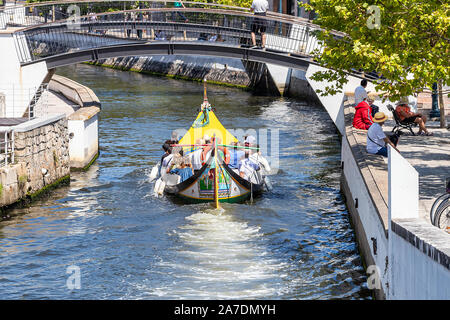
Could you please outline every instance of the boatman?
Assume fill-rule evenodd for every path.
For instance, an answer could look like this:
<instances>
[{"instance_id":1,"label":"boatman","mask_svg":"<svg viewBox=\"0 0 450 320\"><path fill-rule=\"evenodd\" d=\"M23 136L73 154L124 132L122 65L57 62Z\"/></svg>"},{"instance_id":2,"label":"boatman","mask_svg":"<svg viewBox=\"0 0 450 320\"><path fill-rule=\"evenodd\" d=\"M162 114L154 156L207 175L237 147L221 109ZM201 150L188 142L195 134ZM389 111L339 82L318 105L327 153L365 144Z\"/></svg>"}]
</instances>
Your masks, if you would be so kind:
<instances>
[{"instance_id":1,"label":"boatman","mask_svg":"<svg viewBox=\"0 0 450 320\"><path fill-rule=\"evenodd\" d=\"M266 35L265 35L267 23L266 19L259 17L266 16L266 13L269 7L268 0L253 0L250 10L255 16L252 22L251 29L251 35L253 46L253 48L260 48L264 49L266 40ZM261 33L261 47L256 47L256 34L257 32Z\"/></svg>"}]
</instances>

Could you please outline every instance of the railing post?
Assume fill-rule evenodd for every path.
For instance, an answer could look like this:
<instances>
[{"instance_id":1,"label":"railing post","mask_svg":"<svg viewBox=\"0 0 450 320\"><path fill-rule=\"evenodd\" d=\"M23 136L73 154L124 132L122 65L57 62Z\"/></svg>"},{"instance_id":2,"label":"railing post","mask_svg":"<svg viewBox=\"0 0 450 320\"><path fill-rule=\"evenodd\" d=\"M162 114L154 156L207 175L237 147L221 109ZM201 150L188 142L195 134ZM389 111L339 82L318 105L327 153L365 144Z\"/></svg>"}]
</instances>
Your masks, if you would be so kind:
<instances>
[{"instance_id":1,"label":"railing post","mask_svg":"<svg viewBox=\"0 0 450 320\"><path fill-rule=\"evenodd\" d=\"M11 154L12 152L11 159L12 157L11 163L13 164L15 160L14 158L15 154L15 135L14 131L11 131L12 137L12 143Z\"/></svg>"},{"instance_id":2,"label":"railing post","mask_svg":"<svg viewBox=\"0 0 450 320\"><path fill-rule=\"evenodd\" d=\"M4 135L5 142L4 140L5 152L5 167L7 164L7 158L8 152L7 154L8 147L7 132L6 130L5 132L5 137Z\"/></svg>"}]
</instances>

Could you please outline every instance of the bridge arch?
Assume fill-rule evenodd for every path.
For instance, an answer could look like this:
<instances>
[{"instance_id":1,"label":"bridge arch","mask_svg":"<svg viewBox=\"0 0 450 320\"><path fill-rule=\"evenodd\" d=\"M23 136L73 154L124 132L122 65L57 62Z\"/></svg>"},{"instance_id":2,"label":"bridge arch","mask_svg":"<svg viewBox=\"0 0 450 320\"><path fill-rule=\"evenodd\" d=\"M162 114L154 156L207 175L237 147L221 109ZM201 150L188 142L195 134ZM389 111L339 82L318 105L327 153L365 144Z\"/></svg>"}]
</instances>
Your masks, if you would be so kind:
<instances>
[{"instance_id":1,"label":"bridge arch","mask_svg":"<svg viewBox=\"0 0 450 320\"><path fill-rule=\"evenodd\" d=\"M312 58L314 51L321 50L321 45L313 33L323 30L305 19L281 14L270 13L264 18L266 29L266 48L263 50L252 48L251 37L253 16L248 9L207 3L185 2L187 8L174 8L164 4L174 2L156 0L142 1L139 8L130 8L131 0L115 1L95 0L88 3L84 1L61 1L41 3L11 8L0 14L0 24L14 26L18 27L13 33L21 65L27 65L43 61L51 68L63 65L106 58L142 55L168 55L173 54L214 56L269 63L294 68L303 68L314 62ZM104 12L104 5L114 3L115 11ZM74 5L82 15L74 17L66 16L74 11ZM258 41L262 38L257 34Z\"/></svg>"}]
</instances>

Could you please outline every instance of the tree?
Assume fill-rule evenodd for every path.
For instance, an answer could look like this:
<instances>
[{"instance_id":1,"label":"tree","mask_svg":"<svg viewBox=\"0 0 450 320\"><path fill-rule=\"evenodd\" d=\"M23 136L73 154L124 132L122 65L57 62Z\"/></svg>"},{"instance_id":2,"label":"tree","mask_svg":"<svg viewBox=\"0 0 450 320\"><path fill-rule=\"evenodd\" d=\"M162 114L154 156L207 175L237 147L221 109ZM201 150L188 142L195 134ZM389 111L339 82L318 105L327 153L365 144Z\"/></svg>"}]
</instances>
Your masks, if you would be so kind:
<instances>
[{"instance_id":1,"label":"tree","mask_svg":"<svg viewBox=\"0 0 450 320\"><path fill-rule=\"evenodd\" d=\"M225 5L240 7L248 8L251 6L252 2L252 0L213 0L215 1L209 0L191 0L189 1L208 3L215 3Z\"/></svg>"},{"instance_id":2,"label":"tree","mask_svg":"<svg viewBox=\"0 0 450 320\"><path fill-rule=\"evenodd\" d=\"M315 73L313 79L320 81L334 81L320 94L325 95L333 94L341 90L346 82L346 73L356 69L368 72L375 71L385 79L375 84L376 91L385 91L391 100L423 91L424 88L431 88L432 84L440 79L448 86L450 81L449 55L450 37L450 6L448 0L371 0L364 1L346 0L311 0L311 4L299 4L309 10L314 10L317 16L314 22L326 30L315 34L325 47L321 52L315 51L315 59L323 66L333 70ZM344 35L338 36L329 30L341 31Z\"/></svg>"}]
</instances>

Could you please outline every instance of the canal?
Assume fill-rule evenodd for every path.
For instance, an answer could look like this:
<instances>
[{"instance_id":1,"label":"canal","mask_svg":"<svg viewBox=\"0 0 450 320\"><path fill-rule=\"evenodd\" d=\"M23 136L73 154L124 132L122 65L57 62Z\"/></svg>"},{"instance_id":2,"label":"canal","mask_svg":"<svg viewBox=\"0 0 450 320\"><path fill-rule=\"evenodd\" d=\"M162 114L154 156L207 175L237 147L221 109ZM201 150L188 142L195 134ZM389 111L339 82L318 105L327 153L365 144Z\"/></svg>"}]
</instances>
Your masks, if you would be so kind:
<instances>
[{"instance_id":1,"label":"canal","mask_svg":"<svg viewBox=\"0 0 450 320\"><path fill-rule=\"evenodd\" d=\"M100 157L88 171L72 173L70 186L61 187L28 207L9 210L11 218L0 222L0 299L367 299L371 297L344 201L339 191L340 167L340 142L335 128L325 109L290 99L255 96L243 90L209 85L208 96L225 128L279 130L279 171L271 177L273 190L250 204L224 204L221 211L214 210L208 205L183 205L166 198L154 198L148 178L152 166L162 155L161 143L176 129L190 126L202 101L202 84L84 65L59 68L57 73L71 78L93 89L102 103L99 127ZM69 265L80 269L81 289L69 290L66 285Z\"/></svg>"}]
</instances>

